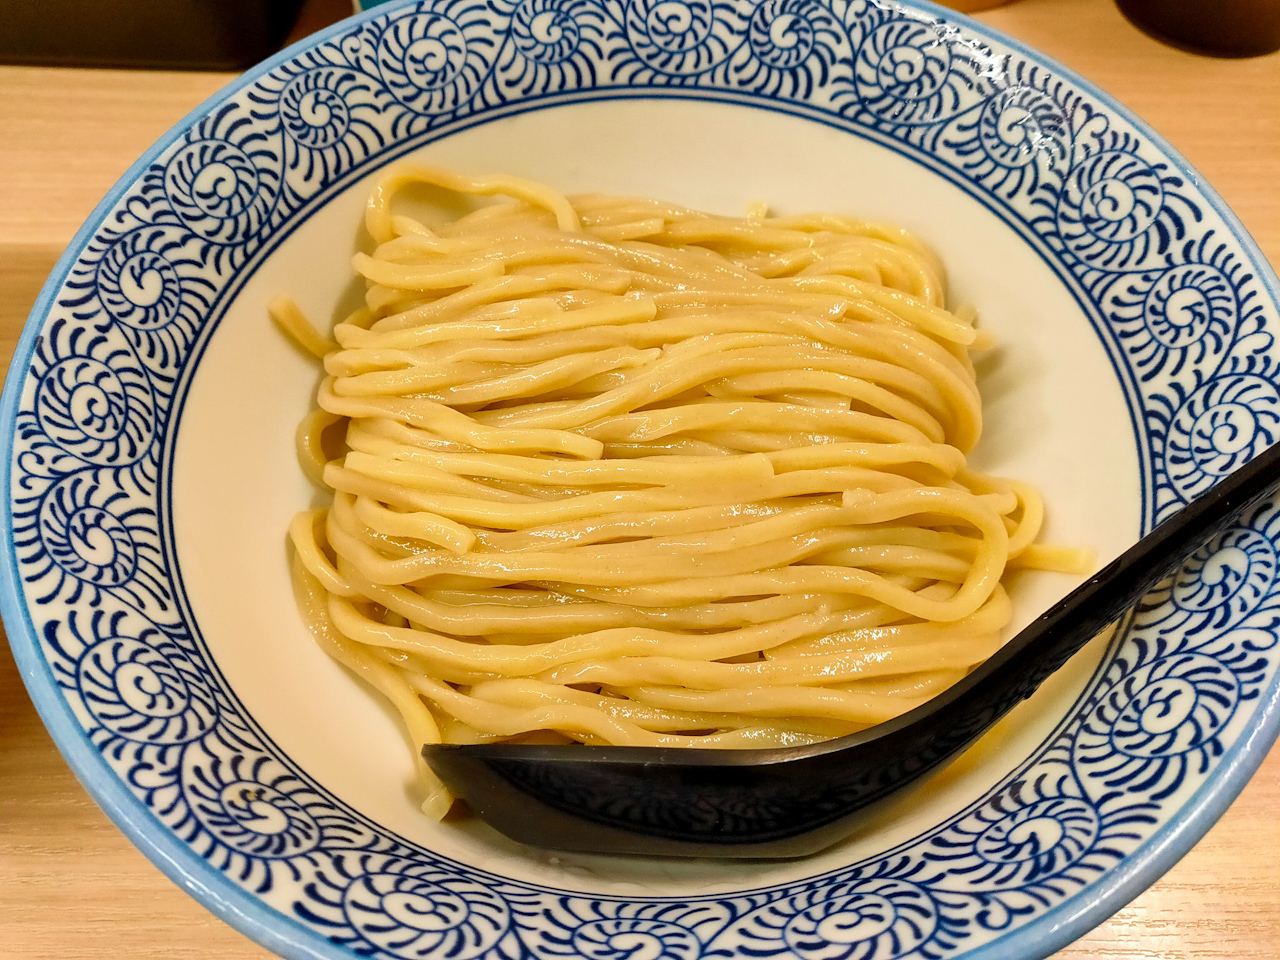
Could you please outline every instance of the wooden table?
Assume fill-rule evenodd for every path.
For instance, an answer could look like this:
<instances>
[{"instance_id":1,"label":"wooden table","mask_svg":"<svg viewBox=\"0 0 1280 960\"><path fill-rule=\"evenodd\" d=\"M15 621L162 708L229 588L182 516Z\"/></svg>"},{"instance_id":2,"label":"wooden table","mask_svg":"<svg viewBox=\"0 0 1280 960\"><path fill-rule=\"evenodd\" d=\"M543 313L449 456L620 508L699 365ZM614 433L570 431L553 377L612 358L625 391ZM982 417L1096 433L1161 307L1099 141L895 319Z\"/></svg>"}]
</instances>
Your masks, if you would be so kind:
<instances>
[{"instance_id":1,"label":"wooden table","mask_svg":"<svg viewBox=\"0 0 1280 960\"><path fill-rule=\"evenodd\" d=\"M37 717L18 676L7 645L0 644L0 957L4 960L222 960L271 956L207 912L163 876L117 831L74 779ZM6 368L26 314L65 244L96 203L139 154L188 111L231 79L228 75L0 68L0 359ZM1280 263L1280 55L1245 61L1206 60L1161 46L1134 30L1107 0L1024 0L980 17L1079 71L1142 116L1189 158L1239 215L1273 263ZM1272 754L1220 823L1167 875L1097 930L1056 955L1056 960L1218 960L1274 960L1280 950L1280 748Z\"/></svg>"}]
</instances>

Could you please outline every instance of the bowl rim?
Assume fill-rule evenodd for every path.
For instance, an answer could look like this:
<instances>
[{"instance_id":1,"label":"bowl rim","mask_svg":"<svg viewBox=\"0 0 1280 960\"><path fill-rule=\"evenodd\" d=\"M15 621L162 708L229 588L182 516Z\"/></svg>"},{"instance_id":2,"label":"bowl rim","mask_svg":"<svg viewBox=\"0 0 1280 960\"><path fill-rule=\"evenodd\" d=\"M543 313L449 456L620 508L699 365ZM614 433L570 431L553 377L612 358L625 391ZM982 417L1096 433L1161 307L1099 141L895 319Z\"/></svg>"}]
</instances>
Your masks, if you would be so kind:
<instances>
[{"instance_id":1,"label":"bowl rim","mask_svg":"<svg viewBox=\"0 0 1280 960\"><path fill-rule=\"evenodd\" d=\"M353 954L236 884L170 831L131 793L89 741L54 680L48 661L39 654L38 640L18 581L10 500L0 511L0 533L7 545L0 553L0 610L18 670L43 723L80 783L118 828L167 877L233 928L288 960L318 957L348 960ZM1190 850L1235 800L1280 734L1280 677L1278 673L1263 692L1249 727L1227 750L1208 779L1143 843L1091 885L1010 932L965 951L963 960L1041 960L1096 927L1155 882ZM25 379L36 341L54 299L85 246L112 209L158 157L216 106L277 68L359 24L413 4L417 0L391 0L370 7L294 43L231 80L175 123L123 173L72 237L40 291L17 342L0 401L0 432L11 435ZM868 0L872 5L915 11L1001 45L1068 83L1134 128L1162 158L1197 191L1250 260L1256 279L1275 302L1280 302L1280 281L1257 243L1218 193L1165 138L1099 86L1021 41L964 14L926 0ZM708 100L697 89L652 90L654 98ZM7 456L0 465L5 492L11 491L12 463ZM556 107L555 100L531 109ZM527 886L560 889L530 882Z\"/></svg>"}]
</instances>

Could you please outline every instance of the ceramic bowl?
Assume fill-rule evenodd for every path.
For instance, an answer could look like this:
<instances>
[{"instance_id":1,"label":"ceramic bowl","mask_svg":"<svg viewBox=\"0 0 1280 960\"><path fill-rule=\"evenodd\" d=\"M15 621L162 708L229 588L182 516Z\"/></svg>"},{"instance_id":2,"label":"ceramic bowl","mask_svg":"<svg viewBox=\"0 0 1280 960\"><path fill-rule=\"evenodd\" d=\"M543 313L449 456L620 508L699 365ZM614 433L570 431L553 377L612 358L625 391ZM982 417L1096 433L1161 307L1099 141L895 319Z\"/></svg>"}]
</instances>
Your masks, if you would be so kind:
<instances>
[{"instance_id":1,"label":"ceramic bowl","mask_svg":"<svg viewBox=\"0 0 1280 960\"><path fill-rule=\"evenodd\" d=\"M1001 345L980 363L987 422L977 464L1039 484L1050 508L1048 539L1094 547L1104 561L1279 436L1277 279L1231 213L1167 145L1098 90L1032 51L939 7L850 0L431 0L380 6L266 61L192 114L135 164L77 235L31 315L6 385L0 427L7 444L2 610L16 657L37 706L73 769L115 821L163 871L227 921L285 957L586 960L1028 958L1047 955L1119 908L1186 852L1241 788L1277 734L1278 511L1269 504L1211 543L1110 638L1097 641L954 766L865 818L845 842L806 860L761 863L592 857L519 848L475 821L430 823L418 812L406 739L381 701L316 649L298 620L288 585L284 529L314 496L294 462L291 437L319 375L266 321L266 300L285 292L325 324L359 298L348 260L364 243L359 216L370 178L405 156L473 172L508 171L562 188L647 195L732 214L763 198L779 211L832 210L905 225L942 254L955 302L973 302ZM1024 576L1015 593L1020 624L1073 586L1069 576Z\"/></svg>"}]
</instances>

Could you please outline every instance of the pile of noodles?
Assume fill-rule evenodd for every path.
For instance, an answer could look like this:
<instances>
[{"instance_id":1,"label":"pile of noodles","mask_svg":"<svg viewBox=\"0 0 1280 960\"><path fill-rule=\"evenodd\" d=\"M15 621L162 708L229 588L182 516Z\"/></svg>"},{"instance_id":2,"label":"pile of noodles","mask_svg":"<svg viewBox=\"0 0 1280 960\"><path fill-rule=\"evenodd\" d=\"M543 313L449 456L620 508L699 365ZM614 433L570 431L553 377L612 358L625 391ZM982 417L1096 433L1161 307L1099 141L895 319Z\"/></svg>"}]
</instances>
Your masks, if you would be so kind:
<instances>
[{"instance_id":1,"label":"pile of noodles","mask_svg":"<svg viewBox=\"0 0 1280 960\"><path fill-rule=\"evenodd\" d=\"M291 529L298 602L321 647L383 692L400 709L414 743L525 740L654 746L758 747L802 743L851 733L904 712L954 683L998 648L1012 609L1001 578L1016 567L1079 570L1089 559L1079 551L1038 545L1042 503L1029 485L969 471L965 456L980 436L981 410L969 351L984 344L970 314L946 310L941 270L929 252L902 231L833 215L721 217L645 199L563 195L510 176L474 179L412 165L385 176L369 200L365 224L377 248L353 260L367 284L366 304L323 339L283 297L270 305L274 319L323 361L326 377L297 438L303 466L333 497L331 507L298 515ZM391 211L392 194L418 181L469 194L506 196L436 230ZM450 798L426 770L429 814L443 815Z\"/></svg>"}]
</instances>

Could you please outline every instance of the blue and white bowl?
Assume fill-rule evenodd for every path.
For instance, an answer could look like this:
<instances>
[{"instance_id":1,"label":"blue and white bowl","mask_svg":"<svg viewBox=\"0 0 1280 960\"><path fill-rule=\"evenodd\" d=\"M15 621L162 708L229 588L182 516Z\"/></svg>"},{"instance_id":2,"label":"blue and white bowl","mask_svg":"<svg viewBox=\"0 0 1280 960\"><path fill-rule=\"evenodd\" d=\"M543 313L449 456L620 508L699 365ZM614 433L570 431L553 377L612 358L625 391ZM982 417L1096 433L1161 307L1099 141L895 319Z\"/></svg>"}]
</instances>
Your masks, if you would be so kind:
<instances>
[{"instance_id":1,"label":"blue and white bowl","mask_svg":"<svg viewBox=\"0 0 1280 960\"><path fill-rule=\"evenodd\" d=\"M948 264L955 300L974 302L1002 346L980 365L988 420L979 464L1038 483L1051 509L1050 539L1096 547L1104 561L1280 436L1277 280L1231 213L1167 145L1093 87L1026 48L931 5L841 0L431 0L378 7L268 61L193 113L134 166L75 238L34 309L6 384L0 426L8 444L2 608L16 656L37 706L72 767L115 821L169 876L238 928L286 957L483 960L696 960L701 957L860 960L1042 957L1105 918L1171 865L1222 812L1277 736L1280 511L1269 504L1211 543L1111 638L1101 638L955 766L881 810L844 843L808 860L768 863L615 859L521 849L474 822L430 824L416 811L410 751L379 700L316 650L299 623L288 586L283 535L289 517L314 496L293 463L292 427L308 407L318 374L265 321L266 300L290 292L313 317L327 321L359 296L348 269L368 178L406 155L465 170L515 172L565 189L645 194L730 213L763 198L782 211L831 210L902 223L934 246ZM1026 576L1016 595L1020 624L1073 585L1069 577Z\"/></svg>"}]
</instances>

